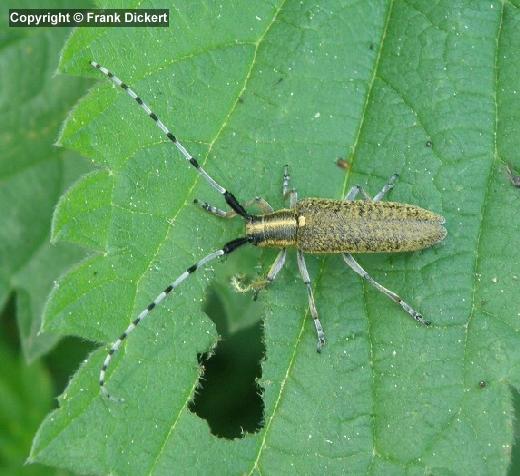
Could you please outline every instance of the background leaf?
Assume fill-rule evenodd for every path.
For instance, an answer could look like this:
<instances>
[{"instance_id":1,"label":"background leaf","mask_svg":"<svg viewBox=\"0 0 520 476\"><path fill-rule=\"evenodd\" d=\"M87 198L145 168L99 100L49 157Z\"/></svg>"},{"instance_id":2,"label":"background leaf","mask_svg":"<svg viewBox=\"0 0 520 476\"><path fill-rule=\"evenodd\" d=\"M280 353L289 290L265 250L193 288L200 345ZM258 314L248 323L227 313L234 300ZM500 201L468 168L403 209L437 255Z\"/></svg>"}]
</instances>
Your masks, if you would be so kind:
<instances>
[{"instance_id":1,"label":"background leaf","mask_svg":"<svg viewBox=\"0 0 520 476\"><path fill-rule=\"evenodd\" d=\"M59 53L69 29L8 29L6 22L8 18L7 5L2 10L2 24L0 35L4 40L0 49L0 66L2 73L2 86L0 90L0 109L3 125L0 134L0 205L0 309L4 306L10 293L16 293L16 308L22 348L25 357L29 362L46 353L56 342L58 337L49 333L39 334L43 307L53 282L72 264L84 255L83 251L64 243L54 246L49 244L51 216L58 198L74 180L89 168L75 155L56 148L53 144L58 134L59 128L67 112L85 90L90 81L84 78L55 77ZM27 8L34 7L37 2L23 2ZM58 8L66 3L54 1L54 7Z\"/></svg>"},{"instance_id":2,"label":"background leaf","mask_svg":"<svg viewBox=\"0 0 520 476\"><path fill-rule=\"evenodd\" d=\"M50 414L34 440L31 459L86 473L148 474L193 473L427 473L432 474L505 473L509 462L513 431L510 387L519 385L518 210L520 196L505 174L506 161L518 167L517 121L520 36L516 3L448 1L296 2L280 1L275 4L171 5L170 29L78 30L69 41L60 66L69 73L98 77L101 83L76 107L61 136L62 144L92 158L101 168L83 179L62 198L55 219L56 228L97 252L60 281L47 306L44 329L110 342L161 289L192 262L242 232L239 220L229 223L202 214L190 203L196 197L220 204L131 100L89 68L91 58L108 67L138 91L216 178L245 199L261 194L279 208L282 166L288 162L301 196L342 197L352 183L361 183L374 193L394 171L402 177L391 199L420 205L446 215L449 234L444 244L417 254L389 256L362 256L360 261L376 278L405 297L435 323L429 330L418 326L392 304L348 271L337 256L309 257L308 262L329 344L321 356L315 354L315 335L306 308L306 297L293 260L263 297L266 354L261 379L265 412L263 429L238 440L218 439L187 406L197 387L200 370L196 356L214 346L218 335L201 309L205 288L215 275L212 269L199 273L135 332L117 357L108 377L108 389L127 400L122 406L102 401L96 380L106 348L96 351L77 373L60 401L60 409ZM276 252L253 250L228 257L226 267L256 258L266 270ZM346 157L352 165L347 175L333 164L338 156Z\"/></svg>"},{"instance_id":3,"label":"background leaf","mask_svg":"<svg viewBox=\"0 0 520 476\"><path fill-rule=\"evenodd\" d=\"M22 474L20 467L24 460L34 432L41 420L52 407L52 386L48 375L44 368L38 362L29 367L11 351L5 341L5 335L0 342L0 355L2 363L2 379L0 383L0 422L3 429L0 435L0 471L4 474ZM45 474L45 469L38 465L26 470L25 474Z\"/></svg>"},{"instance_id":4,"label":"background leaf","mask_svg":"<svg viewBox=\"0 0 520 476\"><path fill-rule=\"evenodd\" d=\"M46 414L55 407L54 396L64 389L71 375L92 346L75 338L62 339L44 358L27 365L20 347L19 333L15 316L15 299L11 298L0 315L0 353L2 365L2 371L0 382L0 474L12 476L43 475L70 475L69 471L37 464L25 465L34 434Z\"/></svg>"}]
</instances>

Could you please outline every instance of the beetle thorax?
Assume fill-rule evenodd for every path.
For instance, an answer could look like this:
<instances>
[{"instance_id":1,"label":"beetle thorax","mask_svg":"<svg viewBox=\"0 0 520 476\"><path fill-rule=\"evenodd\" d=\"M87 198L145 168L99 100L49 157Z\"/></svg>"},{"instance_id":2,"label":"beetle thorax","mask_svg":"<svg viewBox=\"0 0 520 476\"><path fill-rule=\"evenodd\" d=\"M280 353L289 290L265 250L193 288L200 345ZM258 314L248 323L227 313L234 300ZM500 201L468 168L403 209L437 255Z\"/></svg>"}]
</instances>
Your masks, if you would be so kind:
<instances>
[{"instance_id":1,"label":"beetle thorax","mask_svg":"<svg viewBox=\"0 0 520 476\"><path fill-rule=\"evenodd\" d=\"M296 216L293 210L283 209L272 213L253 217L251 221L246 223L246 235L254 238L254 242L257 246L266 247L287 247L296 245L297 221Z\"/></svg>"}]
</instances>

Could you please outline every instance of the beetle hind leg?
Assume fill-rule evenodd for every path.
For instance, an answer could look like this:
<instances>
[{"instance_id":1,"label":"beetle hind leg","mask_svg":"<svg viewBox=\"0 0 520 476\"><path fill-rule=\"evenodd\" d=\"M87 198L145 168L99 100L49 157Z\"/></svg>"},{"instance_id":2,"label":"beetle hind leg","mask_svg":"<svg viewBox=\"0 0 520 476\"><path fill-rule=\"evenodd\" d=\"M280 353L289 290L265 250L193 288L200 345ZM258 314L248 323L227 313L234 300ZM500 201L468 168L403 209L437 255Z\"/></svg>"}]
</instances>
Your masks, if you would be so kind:
<instances>
[{"instance_id":1,"label":"beetle hind leg","mask_svg":"<svg viewBox=\"0 0 520 476\"><path fill-rule=\"evenodd\" d=\"M413 309L409 304L404 301L395 293L386 288L372 278L358 263L351 254L347 254L343 254L343 258L346 264L351 267L354 271L368 282L374 287L398 304L416 321L426 326L430 326L431 322L424 319L422 315Z\"/></svg>"}]
</instances>

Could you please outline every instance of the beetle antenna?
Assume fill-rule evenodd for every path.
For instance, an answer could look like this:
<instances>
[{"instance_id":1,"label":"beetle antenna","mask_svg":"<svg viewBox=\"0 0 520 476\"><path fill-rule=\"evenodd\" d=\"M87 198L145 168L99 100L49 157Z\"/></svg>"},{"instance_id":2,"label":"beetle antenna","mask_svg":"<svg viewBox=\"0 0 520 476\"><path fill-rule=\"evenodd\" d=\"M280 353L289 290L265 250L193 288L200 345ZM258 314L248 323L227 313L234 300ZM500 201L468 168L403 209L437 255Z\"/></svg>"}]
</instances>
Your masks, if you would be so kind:
<instances>
[{"instance_id":1,"label":"beetle antenna","mask_svg":"<svg viewBox=\"0 0 520 476\"><path fill-rule=\"evenodd\" d=\"M150 118L155 122L157 126L176 147L184 157L210 185L215 190L219 193L224 196L226 203L239 215L247 220L251 220L251 216L239 202L234 195L219 184L208 174L198 162L196 158L192 156L184 146L177 140L176 136L172 133L149 107L130 87L106 68L94 61L90 61L90 65L97 69L107 77L117 86L125 90L130 97L135 100Z\"/></svg>"},{"instance_id":2,"label":"beetle antenna","mask_svg":"<svg viewBox=\"0 0 520 476\"><path fill-rule=\"evenodd\" d=\"M111 346L106 356L100 371L99 378L100 391L109 400L120 402L124 400L111 396L105 387L105 374L114 354L118 351L123 342L142 320L176 288L198 269L204 266L215 259L232 252L241 246L253 241L251 237L241 237L227 243L220 249L209 254L188 268L161 292L132 322L115 342Z\"/></svg>"}]
</instances>

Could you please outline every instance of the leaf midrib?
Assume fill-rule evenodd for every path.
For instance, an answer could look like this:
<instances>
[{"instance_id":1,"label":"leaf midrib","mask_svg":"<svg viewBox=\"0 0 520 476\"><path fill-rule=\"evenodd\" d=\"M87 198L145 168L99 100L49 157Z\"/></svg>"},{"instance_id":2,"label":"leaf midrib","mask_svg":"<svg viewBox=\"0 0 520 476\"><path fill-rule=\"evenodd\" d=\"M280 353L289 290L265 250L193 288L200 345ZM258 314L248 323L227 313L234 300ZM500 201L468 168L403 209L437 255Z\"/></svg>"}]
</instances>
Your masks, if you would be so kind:
<instances>
[{"instance_id":1,"label":"leaf midrib","mask_svg":"<svg viewBox=\"0 0 520 476\"><path fill-rule=\"evenodd\" d=\"M360 137L365 124L365 117L375 80L379 69L381 54L389 23L393 7L394 0L390 0L386 15L377 56L375 60L371 78L369 82L358 128L351 151L351 168L346 172L340 199L345 196L347 187L354 164ZM294 350L288 365L287 371L281 383L279 394L276 400L275 407L266 425L263 438L253 465L248 474L251 475L256 468L259 472L258 464L265 445L268 433L286 384L292 370L297 347L304 329L308 316L308 309L307 309L302 320L302 324L295 343ZM315 290L318 287L326 261L322 260L319 273L315 281ZM372 456L372 463L375 456L375 424L372 422L374 438ZM366 284L363 280L362 285L364 290L363 297L365 304L365 309L367 309L366 296ZM368 338L371 349L373 343L369 331ZM373 362L370 362L373 380L374 373ZM374 412L370 412L373 420L375 417ZM372 385L372 394L374 390L374 385Z\"/></svg>"},{"instance_id":2,"label":"leaf midrib","mask_svg":"<svg viewBox=\"0 0 520 476\"><path fill-rule=\"evenodd\" d=\"M239 103L239 99L243 96L255 65L257 57L258 51L268 33L284 6L287 0L283 0L275 12L271 20L264 31L255 43L255 49L252 61L244 80L243 85L229 111L222 123L214 138L210 143L201 165L205 166L208 159L215 145L227 126ZM157 455L150 468L147 474L151 474L158 463L166 445L178 422L181 415L188 403L192 393L198 382L199 375L192 384L192 390L187 397L185 402L176 416L167 433ZM200 176L197 174L185 197L184 203L180 206L178 211L171 221L173 223L180 212L187 204L188 198L191 194L200 180ZM153 256L155 258L164 241L159 244ZM144 274L138 280L136 286L136 296L140 281ZM166 234L171 230L173 225L170 225ZM135 298L132 308L135 307Z\"/></svg>"}]
</instances>

